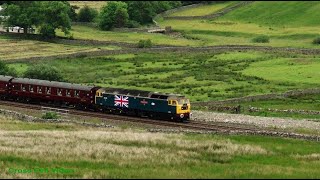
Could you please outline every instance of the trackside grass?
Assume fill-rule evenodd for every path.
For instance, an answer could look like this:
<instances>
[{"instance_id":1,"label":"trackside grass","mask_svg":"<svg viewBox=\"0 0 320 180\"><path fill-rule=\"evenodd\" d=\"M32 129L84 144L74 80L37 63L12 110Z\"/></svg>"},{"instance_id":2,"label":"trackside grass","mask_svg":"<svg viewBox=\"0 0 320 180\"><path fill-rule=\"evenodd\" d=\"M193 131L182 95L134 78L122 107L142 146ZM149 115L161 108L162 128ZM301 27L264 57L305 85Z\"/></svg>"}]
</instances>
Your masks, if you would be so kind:
<instances>
[{"instance_id":1,"label":"trackside grass","mask_svg":"<svg viewBox=\"0 0 320 180\"><path fill-rule=\"evenodd\" d=\"M45 124L40 126L35 123L34 129L25 130L25 122L16 121L12 118L8 118L0 115L1 124L16 124L13 130L0 125L1 133L0 152L1 166L0 177L13 178L140 178L241 178L245 177L254 178L299 178L303 177L310 178L316 178L320 176L318 169L319 163L319 143L306 141L270 137L250 136L228 136L208 135L152 133L143 131L98 129L77 130L77 126L72 125L72 131L69 127L59 131L59 125ZM39 171L39 169L47 169L48 171ZM57 173L54 169L61 169Z\"/></svg>"}]
</instances>

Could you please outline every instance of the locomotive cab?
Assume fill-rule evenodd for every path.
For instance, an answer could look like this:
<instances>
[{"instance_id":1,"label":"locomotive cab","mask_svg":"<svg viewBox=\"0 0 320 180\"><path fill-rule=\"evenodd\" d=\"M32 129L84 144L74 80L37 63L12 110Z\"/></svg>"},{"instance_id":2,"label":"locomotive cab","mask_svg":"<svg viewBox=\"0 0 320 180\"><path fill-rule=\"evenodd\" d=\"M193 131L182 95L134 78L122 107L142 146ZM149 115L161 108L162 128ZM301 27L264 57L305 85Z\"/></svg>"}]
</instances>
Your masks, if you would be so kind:
<instances>
[{"instance_id":1,"label":"locomotive cab","mask_svg":"<svg viewBox=\"0 0 320 180\"><path fill-rule=\"evenodd\" d=\"M173 96L168 98L168 105L171 106L175 106L176 112L176 118L182 120L189 120L190 118L190 108L191 108L189 99L188 99L183 96Z\"/></svg>"}]
</instances>

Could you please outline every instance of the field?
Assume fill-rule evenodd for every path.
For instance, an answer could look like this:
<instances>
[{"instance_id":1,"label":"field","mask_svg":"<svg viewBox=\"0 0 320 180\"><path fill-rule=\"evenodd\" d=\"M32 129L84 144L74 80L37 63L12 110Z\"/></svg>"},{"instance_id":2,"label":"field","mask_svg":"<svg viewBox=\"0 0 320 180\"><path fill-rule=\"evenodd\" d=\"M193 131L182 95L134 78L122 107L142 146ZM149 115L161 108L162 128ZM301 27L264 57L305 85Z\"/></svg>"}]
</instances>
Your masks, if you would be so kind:
<instances>
[{"instance_id":1,"label":"field","mask_svg":"<svg viewBox=\"0 0 320 180\"><path fill-rule=\"evenodd\" d=\"M317 88L319 83L319 72L314 70L319 66L320 61L318 56L311 56L295 54L277 53L268 53L252 51L246 52L228 52L219 54L213 53L146 53L120 55L90 58L89 57L74 59L25 63L11 63L10 67L16 68L21 75L27 68L35 63L45 63L60 70L67 81L75 83L92 84L104 86L120 87L124 88L177 93L186 95L193 101L203 101L218 100L235 97L268 93L283 92L294 89ZM292 77L297 72L301 73L296 76Z\"/></svg>"},{"instance_id":2,"label":"field","mask_svg":"<svg viewBox=\"0 0 320 180\"><path fill-rule=\"evenodd\" d=\"M107 1L69 1L70 4L76 6L77 6L80 8L75 11L77 12L86 5L99 11L100 11L100 10L103 6L107 4Z\"/></svg>"},{"instance_id":3,"label":"field","mask_svg":"<svg viewBox=\"0 0 320 180\"><path fill-rule=\"evenodd\" d=\"M175 30L183 33L187 38L197 40L202 45L236 44L266 45L270 46L283 47L283 46L290 47L319 48L319 46L312 44L313 39L319 36L319 23L315 17L318 13L317 8L320 4L316 2L309 3L305 2L254 2L246 6L241 7L217 19L183 20L177 20L173 19L169 20L165 20L161 17L155 20L163 27L170 26ZM252 42L252 38L260 35L267 35L270 39L270 43L261 44ZM201 7L214 10L218 6L214 5L207 5ZM268 8L268 12L264 10ZM183 10L180 12L183 14Z\"/></svg>"},{"instance_id":4,"label":"field","mask_svg":"<svg viewBox=\"0 0 320 180\"><path fill-rule=\"evenodd\" d=\"M179 178L272 178L276 177L281 178L316 178L320 175L318 170L319 162L319 143L297 140L255 136L231 136L227 137L214 135L176 134L153 133L142 131L111 129L96 129L86 128L65 124L29 123L18 121L13 118L6 118L1 115L0 120L1 137L0 150L1 168L0 172L1 177L12 178L76 178Z\"/></svg>"},{"instance_id":5,"label":"field","mask_svg":"<svg viewBox=\"0 0 320 180\"><path fill-rule=\"evenodd\" d=\"M60 54L60 55L65 54L70 54L80 52L87 52L96 51L101 49L110 50L119 49L119 47L113 46L101 46L97 47L91 46L69 45L62 44L52 43L41 41L32 40L10 39L7 37L0 37L0 60L17 59L21 58L36 57L42 57ZM18 52L24 52L22 53L16 53Z\"/></svg>"},{"instance_id":6,"label":"field","mask_svg":"<svg viewBox=\"0 0 320 180\"><path fill-rule=\"evenodd\" d=\"M240 22L253 23L261 25L273 26L278 27L285 26L289 27L312 26L319 26L320 24L316 17L320 16L320 12L318 10L320 6L320 3L316 1L309 2L301 1L293 1L289 2L281 1L276 2L255 2L246 6L242 7L235 11L229 13L221 18L221 19L225 20L240 21ZM268 9L268 11L264 10Z\"/></svg>"},{"instance_id":7,"label":"field","mask_svg":"<svg viewBox=\"0 0 320 180\"><path fill-rule=\"evenodd\" d=\"M211 14L216 12L228 6L235 4L235 2L230 2L230 1L228 2L223 2L213 3L209 5L206 5L193 8L182 10L175 12L169 15L170 16L202 16Z\"/></svg>"},{"instance_id":8,"label":"field","mask_svg":"<svg viewBox=\"0 0 320 180\"><path fill-rule=\"evenodd\" d=\"M135 44L139 42L139 40L144 40L148 39L152 40L152 43L158 45L173 45L186 46L191 45L195 46L197 42L192 41L182 37L177 37L169 36L162 34L153 33L141 32L129 32L107 31L103 31L96 28L82 25L73 25L72 28L71 33L75 39L86 39L104 41L111 41L120 42L135 43ZM58 35L63 36L63 32L58 32Z\"/></svg>"}]
</instances>

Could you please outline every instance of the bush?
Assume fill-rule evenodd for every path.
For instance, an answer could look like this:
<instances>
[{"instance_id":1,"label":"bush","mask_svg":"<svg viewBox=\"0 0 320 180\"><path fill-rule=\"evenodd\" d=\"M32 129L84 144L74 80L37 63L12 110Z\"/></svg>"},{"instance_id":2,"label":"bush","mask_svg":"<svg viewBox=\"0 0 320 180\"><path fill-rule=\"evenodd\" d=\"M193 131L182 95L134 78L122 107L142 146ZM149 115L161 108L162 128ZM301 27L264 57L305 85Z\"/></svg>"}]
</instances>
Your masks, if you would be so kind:
<instances>
[{"instance_id":1,"label":"bush","mask_svg":"<svg viewBox=\"0 0 320 180\"><path fill-rule=\"evenodd\" d=\"M0 75L15 76L17 76L17 72L16 69L8 67L9 66L2 61L0 61Z\"/></svg>"},{"instance_id":2,"label":"bush","mask_svg":"<svg viewBox=\"0 0 320 180\"><path fill-rule=\"evenodd\" d=\"M128 28L137 28L141 26L138 22L133 20L129 20L126 25Z\"/></svg>"},{"instance_id":3,"label":"bush","mask_svg":"<svg viewBox=\"0 0 320 180\"><path fill-rule=\"evenodd\" d=\"M313 40L313 44L319 45L320 43L320 37L318 37Z\"/></svg>"},{"instance_id":4,"label":"bush","mask_svg":"<svg viewBox=\"0 0 320 180\"><path fill-rule=\"evenodd\" d=\"M260 36L258 36L252 39L253 42L258 43L269 43L269 37L264 35Z\"/></svg>"},{"instance_id":5,"label":"bush","mask_svg":"<svg viewBox=\"0 0 320 180\"><path fill-rule=\"evenodd\" d=\"M138 47L141 48L148 48L152 47L152 43L150 39L146 40L140 40L138 44Z\"/></svg>"},{"instance_id":6,"label":"bush","mask_svg":"<svg viewBox=\"0 0 320 180\"><path fill-rule=\"evenodd\" d=\"M54 67L49 66L42 64L39 65L31 66L30 65L24 74L24 77L29 78L35 79L39 79L53 81L63 81L63 78L59 70Z\"/></svg>"},{"instance_id":7,"label":"bush","mask_svg":"<svg viewBox=\"0 0 320 180\"><path fill-rule=\"evenodd\" d=\"M58 117L57 113L53 112L48 112L41 117L44 119L58 119Z\"/></svg>"},{"instance_id":8,"label":"bush","mask_svg":"<svg viewBox=\"0 0 320 180\"><path fill-rule=\"evenodd\" d=\"M78 21L81 22L93 22L93 21L98 15L98 11L94 9L89 7L90 6L85 5L84 7L80 9L78 16Z\"/></svg>"}]
</instances>

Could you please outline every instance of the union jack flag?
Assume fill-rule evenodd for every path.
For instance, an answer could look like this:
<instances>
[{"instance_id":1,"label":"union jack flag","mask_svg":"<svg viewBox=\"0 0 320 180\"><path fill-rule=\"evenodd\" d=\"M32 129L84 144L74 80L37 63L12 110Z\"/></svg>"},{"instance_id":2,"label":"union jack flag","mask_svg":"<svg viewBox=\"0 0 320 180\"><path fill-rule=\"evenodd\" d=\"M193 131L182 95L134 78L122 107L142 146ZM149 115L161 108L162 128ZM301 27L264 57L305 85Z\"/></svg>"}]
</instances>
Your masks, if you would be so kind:
<instances>
[{"instance_id":1,"label":"union jack flag","mask_svg":"<svg viewBox=\"0 0 320 180\"><path fill-rule=\"evenodd\" d=\"M130 97L125 96L121 96L115 95L115 99L114 104L115 102L114 106L127 107L128 109L129 102L128 98Z\"/></svg>"}]
</instances>

